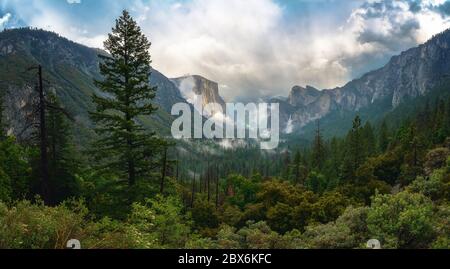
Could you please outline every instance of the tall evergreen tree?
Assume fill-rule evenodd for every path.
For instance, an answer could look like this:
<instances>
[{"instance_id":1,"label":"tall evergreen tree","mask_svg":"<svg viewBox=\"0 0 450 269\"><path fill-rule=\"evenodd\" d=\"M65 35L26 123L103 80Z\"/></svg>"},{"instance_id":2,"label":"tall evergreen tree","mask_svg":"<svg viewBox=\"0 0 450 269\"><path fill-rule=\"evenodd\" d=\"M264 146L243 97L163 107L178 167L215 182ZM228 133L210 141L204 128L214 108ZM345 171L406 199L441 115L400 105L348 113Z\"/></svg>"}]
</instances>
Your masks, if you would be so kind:
<instances>
[{"instance_id":1,"label":"tall evergreen tree","mask_svg":"<svg viewBox=\"0 0 450 269\"><path fill-rule=\"evenodd\" d=\"M295 184L300 184L301 182L301 161L302 161L300 152L301 151L297 150L294 158L293 171L294 176L294 180Z\"/></svg>"},{"instance_id":2,"label":"tall evergreen tree","mask_svg":"<svg viewBox=\"0 0 450 269\"><path fill-rule=\"evenodd\" d=\"M435 144L442 143L446 138L446 128L445 123L446 109L446 105L444 101L440 97L437 101L435 110L433 132L433 141Z\"/></svg>"},{"instance_id":3,"label":"tall evergreen tree","mask_svg":"<svg viewBox=\"0 0 450 269\"><path fill-rule=\"evenodd\" d=\"M312 164L313 168L315 168L321 170L323 167L325 160L325 148L324 143L321 132L320 124L319 120L317 123L317 127L312 152Z\"/></svg>"},{"instance_id":4,"label":"tall evergreen tree","mask_svg":"<svg viewBox=\"0 0 450 269\"><path fill-rule=\"evenodd\" d=\"M4 94L3 90L0 89L1 90L0 93L0 141L3 141L6 137L7 136L6 132L6 128L4 110Z\"/></svg>"},{"instance_id":5,"label":"tall evergreen tree","mask_svg":"<svg viewBox=\"0 0 450 269\"><path fill-rule=\"evenodd\" d=\"M309 174L307 162L304 157L301 153L299 149L295 154L292 166L292 175L294 183L300 185L304 185Z\"/></svg>"},{"instance_id":6,"label":"tall evergreen tree","mask_svg":"<svg viewBox=\"0 0 450 269\"><path fill-rule=\"evenodd\" d=\"M389 139L389 132L386 121L383 121L379 131L378 138L378 148L380 152L384 153L388 148L390 142Z\"/></svg>"},{"instance_id":7,"label":"tall evergreen tree","mask_svg":"<svg viewBox=\"0 0 450 269\"><path fill-rule=\"evenodd\" d=\"M364 127L362 133L363 131L364 147L365 145L364 153L365 153L367 157L371 157L375 155L376 151L376 140L374 132L371 124L369 123L371 122L367 122Z\"/></svg>"},{"instance_id":8,"label":"tall evergreen tree","mask_svg":"<svg viewBox=\"0 0 450 269\"><path fill-rule=\"evenodd\" d=\"M290 154L289 150L286 150L282 155L282 171L281 175L282 179L287 180L289 180L291 173L290 165L291 161Z\"/></svg>"},{"instance_id":9,"label":"tall evergreen tree","mask_svg":"<svg viewBox=\"0 0 450 269\"><path fill-rule=\"evenodd\" d=\"M361 118L357 115L353 122L353 126L351 131L350 134L350 151L353 164L353 168L356 170L362 162L364 157L362 138L362 131Z\"/></svg>"},{"instance_id":10,"label":"tall evergreen tree","mask_svg":"<svg viewBox=\"0 0 450 269\"><path fill-rule=\"evenodd\" d=\"M341 150L339 139L335 137L333 137L330 142L329 149L329 154L327 172L326 174L328 178L332 178L337 179L339 175L339 172L340 166L342 162L342 148Z\"/></svg>"},{"instance_id":11,"label":"tall evergreen tree","mask_svg":"<svg viewBox=\"0 0 450 269\"><path fill-rule=\"evenodd\" d=\"M364 161L364 148L362 132L363 129L361 123L361 118L358 116L356 116L353 122L353 126L347 137L347 142L346 155L344 160L343 169L343 175L345 178L353 180L355 176L357 170Z\"/></svg>"},{"instance_id":12,"label":"tall evergreen tree","mask_svg":"<svg viewBox=\"0 0 450 269\"><path fill-rule=\"evenodd\" d=\"M446 137L450 135L450 98L448 98L445 104L445 115L443 123L443 135L447 136Z\"/></svg>"},{"instance_id":13,"label":"tall evergreen tree","mask_svg":"<svg viewBox=\"0 0 450 269\"><path fill-rule=\"evenodd\" d=\"M134 186L138 180L147 178L151 169L154 168L154 161L159 143L155 138L153 133L147 132L139 122L139 117L151 115L157 109L150 101L155 97L156 87L150 87L151 59L149 52L151 44L142 32L140 28L127 11L123 11L122 16L116 20L116 24L103 45L110 55L98 55L101 59L100 70L105 80L95 82L103 94L93 96L93 101L96 106L96 111L91 113L91 118L97 125L96 131L100 138L94 145L94 155L104 169L110 169L122 179L127 181L130 187Z\"/></svg>"},{"instance_id":14,"label":"tall evergreen tree","mask_svg":"<svg viewBox=\"0 0 450 269\"><path fill-rule=\"evenodd\" d=\"M417 127L422 130L426 130L430 131L431 124L431 113L432 115L430 103L429 99L427 99L423 108L419 113L417 116Z\"/></svg>"},{"instance_id":15,"label":"tall evergreen tree","mask_svg":"<svg viewBox=\"0 0 450 269\"><path fill-rule=\"evenodd\" d=\"M51 192L55 203L59 203L71 197L77 196L79 192L79 186L76 175L80 166L72 139L72 135L71 131L72 127L67 118L67 116L62 109L59 109L60 105L57 99L54 95L49 95L48 99L49 107L47 115L47 123L48 129L47 134L49 147L48 151L49 161L49 179Z\"/></svg>"},{"instance_id":16,"label":"tall evergreen tree","mask_svg":"<svg viewBox=\"0 0 450 269\"><path fill-rule=\"evenodd\" d=\"M416 178L422 172L423 160L425 153L426 148L423 137L420 134L417 128L415 123L411 123L406 131L402 133L401 142L402 149L402 153L404 160L404 164L402 168L402 175L401 175L403 183L408 183Z\"/></svg>"}]
</instances>

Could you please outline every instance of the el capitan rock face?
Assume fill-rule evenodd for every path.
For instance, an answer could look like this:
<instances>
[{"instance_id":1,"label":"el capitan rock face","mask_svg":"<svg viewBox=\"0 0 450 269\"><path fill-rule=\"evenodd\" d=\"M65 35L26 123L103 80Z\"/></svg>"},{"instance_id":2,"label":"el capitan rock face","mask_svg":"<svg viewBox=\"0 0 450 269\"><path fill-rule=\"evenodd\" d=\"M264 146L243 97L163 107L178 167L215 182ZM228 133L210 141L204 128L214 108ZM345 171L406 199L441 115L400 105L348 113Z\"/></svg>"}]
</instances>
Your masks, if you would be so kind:
<instances>
[{"instance_id":1,"label":"el capitan rock face","mask_svg":"<svg viewBox=\"0 0 450 269\"><path fill-rule=\"evenodd\" d=\"M219 93L219 87L218 83L207 79L201 76L197 75L192 75L186 76L171 79L174 83L179 89L182 95L188 102L192 104L196 103L200 105L200 103L203 109L206 105L215 103L221 106L223 111L225 108L225 102ZM200 101L199 98L203 98ZM212 111L208 111L211 113Z\"/></svg>"}]
</instances>

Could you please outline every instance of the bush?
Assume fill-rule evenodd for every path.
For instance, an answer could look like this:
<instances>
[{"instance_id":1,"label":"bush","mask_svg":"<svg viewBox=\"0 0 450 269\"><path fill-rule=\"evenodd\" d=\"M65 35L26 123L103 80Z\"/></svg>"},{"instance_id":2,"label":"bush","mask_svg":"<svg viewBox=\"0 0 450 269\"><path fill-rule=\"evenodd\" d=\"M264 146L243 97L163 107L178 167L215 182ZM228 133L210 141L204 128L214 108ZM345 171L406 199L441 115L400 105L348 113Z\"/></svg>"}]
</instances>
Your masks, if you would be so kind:
<instances>
[{"instance_id":1,"label":"bush","mask_svg":"<svg viewBox=\"0 0 450 269\"><path fill-rule=\"evenodd\" d=\"M57 207L45 207L42 203L32 204L29 202L20 202L9 208L4 204L0 202L0 249L62 249L66 247L67 241L74 238L78 239L82 237L83 233L82 229L87 211L81 203L71 205L70 209L67 203Z\"/></svg>"},{"instance_id":2,"label":"bush","mask_svg":"<svg viewBox=\"0 0 450 269\"><path fill-rule=\"evenodd\" d=\"M379 195L375 197L369 210L367 220L369 233L374 238L378 239L382 244L383 248L427 248L433 239L435 234L435 222L433 216L433 204L428 198L420 194L406 192L402 192L396 195Z\"/></svg>"},{"instance_id":3,"label":"bush","mask_svg":"<svg viewBox=\"0 0 450 269\"><path fill-rule=\"evenodd\" d=\"M158 195L155 199L147 200L147 204L134 204L132 212L128 219L129 230L137 248L183 248L188 240L190 229L188 220L184 219L182 212L182 206L180 201L174 197L165 197Z\"/></svg>"},{"instance_id":4,"label":"bush","mask_svg":"<svg viewBox=\"0 0 450 269\"><path fill-rule=\"evenodd\" d=\"M192 212L192 217L194 224L195 228L197 228L204 235L209 236L213 236L215 231L219 226L219 217L216 210L215 205L211 202L207 201L206 197L201 197L196 198Z\"/></svg>"},{"instance_id":5,"label":"bush","mask_svg":"<svg viewBox=\"0 0 450 269\"><path fill-rule=\"evenodd\" d=\"M303 239L296 248L329 249L351 249L361 247L367 239L367 226L366 221L368 209L364 207L358 208L349 207L336 221L325 224L313 226L308 226L302 237Z\"/></svg>"},{"instance_id":6,"label":"bush","mask_svg":"<svg viewBox=\"0 0 450 269\"><path fill-rule=\"evenodd\" d=\"M425 171L427 174L431 174L434 170L441 168L446 164L447 159L450 154L450 150L446 148L437 148L428 152L425 159L425 163L424 168L425 166Z\"/></svg>"}]
</instances>

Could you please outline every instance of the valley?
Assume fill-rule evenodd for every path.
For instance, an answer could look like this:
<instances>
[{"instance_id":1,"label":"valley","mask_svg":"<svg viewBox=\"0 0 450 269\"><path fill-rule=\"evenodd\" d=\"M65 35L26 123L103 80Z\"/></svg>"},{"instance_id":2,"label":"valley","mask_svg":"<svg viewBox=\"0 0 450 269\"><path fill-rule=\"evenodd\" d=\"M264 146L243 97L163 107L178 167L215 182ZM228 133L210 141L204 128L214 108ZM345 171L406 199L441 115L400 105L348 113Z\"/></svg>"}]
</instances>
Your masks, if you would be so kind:
<instances>
[{"instance_id":1,"label":"valley","mask_svg":"<svg viewBox=\"0 0 450 269\"><path fill-rule=\"evenodd\" d=\"M4 29L0 36L0 248L63 248L66 242L61 238L78 238L87 248L220 249L292 249L365 248L368 238L378 238L384 248L449 248L450 148L450 29L438 34L425 43L394 56L382 67L334 89L317 89L312 86L293 86L289 95L268 97L264 100L279 107L280 135L277 146L264 148L262 138L257 136L250 139L228 139L200 134L208 117L220 115L232 100L224 100L221 85L199 74L170 78L150 66L150 43L127 11L123 12L105 45L105 50L95 49L76 43L53 32L32 28ZM173 136L174 108L181 103L190 113L179 126L200 135L193 139ZM246 115L245 110L237 122L244 127L241 134L253 133L247 118L275 130L274 116ZM38 103L36 65L43 69L44 107ZM179 263L211 263L207 256L195 258L187 255ZM214 102L222 109L211 108Z\"/></svg>"}]
</instances>

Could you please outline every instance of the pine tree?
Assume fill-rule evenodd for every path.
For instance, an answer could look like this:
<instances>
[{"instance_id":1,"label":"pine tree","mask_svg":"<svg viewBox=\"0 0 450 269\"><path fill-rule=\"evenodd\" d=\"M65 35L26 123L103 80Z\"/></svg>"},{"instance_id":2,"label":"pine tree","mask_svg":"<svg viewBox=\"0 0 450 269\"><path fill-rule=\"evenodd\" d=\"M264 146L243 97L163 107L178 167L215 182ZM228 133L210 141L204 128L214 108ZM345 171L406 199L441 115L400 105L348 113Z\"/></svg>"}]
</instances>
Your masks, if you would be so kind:
<instances>
[{"instance_id":1,"label":"pine tree","mask_svg":"<svg viewBox=\"0 0 450 269\"><path fill-rule=\"evenodd\" d=\"M47 204L54 204L55 202L52 196L52 192L51 188L49 167L48 152L48 135L47 116L48 104L46 98L46 93L44 89L43 80L43 69L41 65L37 66L38 72L38 83L36 86L36 90L38 93L38 99L36 103L35 113L38 120L36 133L35 134L37 138L37 142L39 146L39 158L35 161L38 165L33 168L33 172L38 172L39 176L34 177L39 179L36 188L35 192L41 195L43 201Z\"/></svg>"},{"instance_id":2,"label":"pine tree","mask_svg":"<svg viewBox=\"0 0 450 269\"><path fill-rule=\"evenodd\" d=\"M71 126L67 120L67 116L62 109L59 109L60 105L57 99L54 95L49 95L48 102L47 124L48 128L47 134L49 147L48 151L49 161L49 165L50 189L55 203L62 202L68 198L76 196L79 191L79 186L76 175L80 164L77 159L77 155L75 149L72 139Z\"/></svg>"},{"instance_id":3,"label":"pine tree","mask_svg":"<svg viewBox=\"0 0 450 269\"><path fill-rule=\"evenodd\" d=\"M380 128L378 139L378 147L380 152L383 153L387 150L390 142L389 139L389 132L386 121L383 121L383 122Z\"/></svg>"},{"instance_id":4,"label":"pine tree","mask_svg":"<svg viewBox=\"0 0 450 269\"><path fill-rule=\"evenodd\" d=\"M123 11L122 16L116 20L116 24L104 44L109 55L98 55L101 59L100 70L105 80L95 82L103 94L93 96L93 101L96 106L96 111L91 114L91 118L97 125L96 132L100 137L94 145L94 155L101 164L100 168L111 170L122 179L128 181L128 186L133 187L139 179L147 178L150 171L154 166L155 153L160 151L160 141L156 140L153 133L146 132L139 122L139 117L150 115L155 112L156 108L150 101L155 97L156 87L151 87L149 83L151 71L151 58L148 51L151 45L147 38L142 33L140 28L127 11Z\"/></svg>"},{"instance_id":5,"label":"pine tree","mask_svg":"<svg viewBox=\"0 0 450 269\"><path fill-rule=\"evenodd\" d=\"M446 130L445 122L446 110L446 106L444 100L440 99L438 99L436 105L434 119L433 138L433 142L436 144L444 142L446 138Z\"/></svg>"},{"instance_id":6,"label":"pine tree","mask_svg":"<svg viewBox=\"0 0 450 269\"><path fill-rule=\"evenodd\" d=\"M362 162L364 157L363 149L362 136L361 118L357 115L353 122L353 126L350 135L350 151L353 164L353 168L355 171L358 169Z\"/></svg>"},{"instance_id":7,"label":"pine tree","mask_svg":"<svg viewBox=\"0 0 450 269\"><path fill-rule=\"evenodd\" d=\"M325 160L325 148L323 140L321 133L320 124L318 120L317 125L316 133L312 152L312 162L313 168L317 169L320 171L323 167Z\"/></svg>"},{"instance_id":8,"label":"pine tree","mask_svg":"<svg viewBox=\"0 0 450 269\"><path fill-rule=\"evenodd\" d=\"M196 185L197 168L196 164L195 166L194 164L194 175L192 181L192 189L191 196L190 207L193 208L194 206L195 201L196 187L195 189Z\"/></svg>"},{"instance_id":9,"label":"pine tree","mask_svg":"<svg viewBox=\"0 0 450 269\"><path fill-rule=\"evenodd\" d=\"M355 178L355 174L357 170L364 161L364 147L362 133L363 129L361 123L361 118L357 115L353 122L353 126L348 135L347 140L346 150L346 154L343 165L343 177L347 179L352 180Z\"/></svg>"},{"instance_id":10,"label":"pine tree","mask_svg":"<svg viewBox=\"0 0 450 269\"><path fill-rule=\"evenodd\" d=\"M167 172L168 156L168 146L165 145L164 147L163 154L161 162L162 162L162 166L160 184L160 192L163 196L164 193L165 183Z\"/></svg>"},{"instance_id":11,"label":"pine tree","mask_svg":"<svg viewBox=\"0 0 450 269\"><path fill-rule=\"evenodd\" d=\"M427 99L424 106L422 110L417 116L417 127L422 130L429 130L429 129L431 126L431 110L430 103L429 99Z\"/></svg>"},{"instance_id":12,"label":"pine tree","mask_svg":"<svg viewBox=\"0 0 450 269\"><path fill-rule=\"evenodd\" d=\"M297 150L294 156L293 163L292 161L291 168L291 173L292 173L291 177L293 182L298 185L304 185L309 172L306 164L306 160L303 157L300 151L301 150Z\"/></svg>"},{"instance_id":13,"label":"pine tree","mask_svg":"<svg viewBox=\"0 0 450 269\"><path fill-rule=\"evenodd\" d=\"M422 162L423 156L425 152L425 145L424 140L419 133L415 123L411 123L407 130L403 135L402 140L402 152L404 159L404 165L402 168L402 179L403 183L408 183L416 178L422 171Z\"/></svg>"},{"instance_id":14,"label":"pine tree","mask_svg":"<svg viewBox=\"0 0 450 269\"><path fill-rule=\"evenodd\" d=\"M371 157L375 155L376 151L376 141L374 132L371 124L369 123L371 122L367 122L364 127L363 130L364 147L365 146L364 152L366 155L366 157Z\"/></svg>"},{"instance_id":15,"label":"pine tree","mask_svg":"<svg viewBox=\"0 0 450 269\"><path fill-rule=\"evenodd\" d=\"M446 138L447 137L450 135L450 98L448 98L445 105L445 115L443 125L443 134Z\"/></svg>"},{"instance_id":16,"label":"pine tree","mask_svg":"<svg viewBox=\"0 0 450 269\"><path fill-rule=\"evenodd\" d=\"M300 179L301 173L301 156L300 151L297 150L297 151L294 158L293 172L294 174L294 181L296 184L300 184L301 182L301 177Z\"/></svg>"},{"instance_id":17,"label":"pine tree","mask_svg":"<svg viewBox=\"0 0 450 269\"><path fill-rule=\"evenodd\" d=\"M282 171L281 176L283 180L289 180L291 174L290 171L290 165L291 161L290 154L289 150L287 150L283 153L282 158Z\"/></svg>"},{"instance_id":18,"label":"pine tree","mask_svg":"<svg viewBox=\"0 0 450 269\"><path fill-rule=\"evenodd\" d=\"M7 138L6 129L5 119L4 110L4 95L3 91L0 91L0 141L2 141Z\"/></svg>"},{"instance_id":19,"label":"pine tree","mask_svg":"<svg viewBox=\"0 0 450 269\"><path fill-rule=\"evenodd\" d=\"M329 158L328 172L327 175L330 178L337 178L339 174L339 169L342 162L342 154L339 141L336 137L333 137L330 143Z\"/></svg>"},{"instance_id":20,"label":"pine tree","mask_svg":"<svg viewBox=\"0 0 450 269\"><path fill-rule=\"evenodd\" d=\"M217 170L216 174L215 187L215 198L216 210L219 206L219 191L220 171L218 166L216 166L216 172Z\"/></svg>"}]
</instances>

